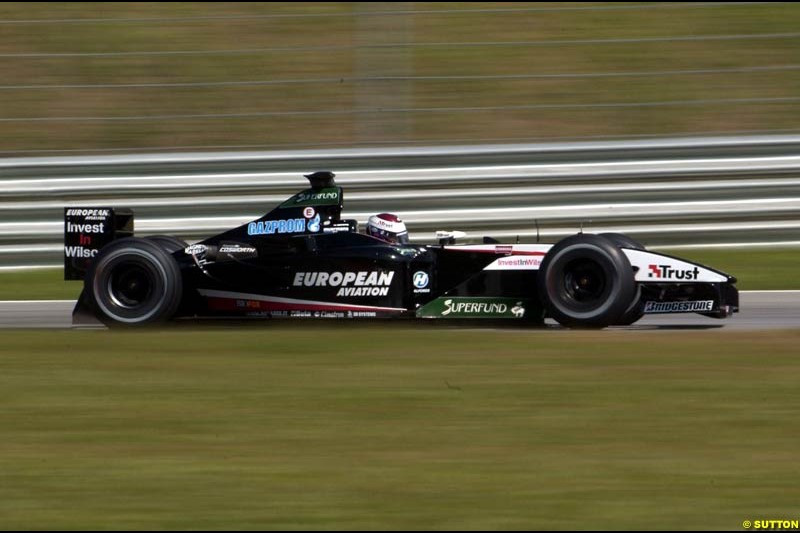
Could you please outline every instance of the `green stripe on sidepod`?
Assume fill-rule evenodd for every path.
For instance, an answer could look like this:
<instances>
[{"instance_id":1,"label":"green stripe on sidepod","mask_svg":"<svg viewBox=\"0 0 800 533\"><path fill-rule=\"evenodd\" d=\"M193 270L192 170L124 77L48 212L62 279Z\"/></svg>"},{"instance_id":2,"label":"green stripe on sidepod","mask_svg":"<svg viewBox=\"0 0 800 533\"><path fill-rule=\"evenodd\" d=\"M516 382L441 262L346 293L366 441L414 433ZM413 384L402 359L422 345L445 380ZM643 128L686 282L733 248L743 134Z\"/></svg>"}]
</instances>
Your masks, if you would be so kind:
<instances>
[{"instance_id":1,"label":"green stripe on sidepod","mask_svg":"<svg viewBox=\"0 0 800 533\"><path fill-rule=\"evenodd\" d=\"M444 296L434 300L417 310L416 316L423 318L499 318L520 319L525 317L529 300L525 299L502 297L452 297Z\"/></svg>"}]
</instances>

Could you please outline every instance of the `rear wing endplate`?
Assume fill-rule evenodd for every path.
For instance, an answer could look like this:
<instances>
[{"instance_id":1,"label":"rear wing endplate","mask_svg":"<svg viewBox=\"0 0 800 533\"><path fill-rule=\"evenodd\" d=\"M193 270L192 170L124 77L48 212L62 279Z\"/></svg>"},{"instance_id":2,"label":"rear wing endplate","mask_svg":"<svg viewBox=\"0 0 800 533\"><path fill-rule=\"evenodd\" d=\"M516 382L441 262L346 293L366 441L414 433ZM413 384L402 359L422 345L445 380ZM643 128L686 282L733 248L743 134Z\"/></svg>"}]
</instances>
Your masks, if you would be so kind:
<instances>
[{"instance_id":1,"label":"rear wing endplate","mask_svg":"<svg viewBox=\"0 0 800 533\"><path fill-rule=\"evenodd\" d=\"M72 207L64 209L64 280L82 280L91 262L103 246L116 239L133 236L134 232L134 215L131 209L121 208Z\"/></svg>"}]
</instances>

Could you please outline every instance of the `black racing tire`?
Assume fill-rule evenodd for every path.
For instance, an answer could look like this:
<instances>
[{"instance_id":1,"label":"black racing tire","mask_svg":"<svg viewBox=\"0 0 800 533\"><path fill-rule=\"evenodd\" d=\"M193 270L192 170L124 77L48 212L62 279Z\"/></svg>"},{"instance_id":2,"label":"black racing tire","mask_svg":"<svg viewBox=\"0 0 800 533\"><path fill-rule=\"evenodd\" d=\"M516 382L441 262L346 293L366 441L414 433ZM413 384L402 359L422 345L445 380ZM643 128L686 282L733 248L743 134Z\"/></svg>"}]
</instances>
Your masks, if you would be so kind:
<instances>
[{"instance_id":1,"label":"black racing tire","mask_svg":"<svg viewBox=\"0 0 800 533\"><path fill-rule=\"evenodd\" d=\"M171 254L177 251L185 249L188 245L185 241L177 237L168 235L153 235L145 237L145 239L159 244L164 250Z\"/></svg>"},{"instance_id":2,"label":"black racing tire","mask_svg":"<svg viewBox=\"0 0 800 533\"><path fill-rule=\"evenodd\" d=\"M537 286L540 298L547 314L563 326L577 328L600 328L616 324L633 304L637 294L632 268L625 254L609 239L593 234L578 234L564 239L553 246L544 258L537 277Z\"/></svg>"},{"instance_id":3,"label":"black racing tire","mask_svg":"<svg viewBox=\"0 0 800 533\"><path fill-rule=\"evenodd\" d=\"M84 283L84 290L96 314L105 322L111 325L137 326L162 323L170 319L175 313L181 301L183 290L181 271L175 259L158 243L151 240L132 237L117 240L102 248L88 269Z\"/></svg>"},{"instance_id":4,"label":"black racing tire","mask_svg":"<svg viewBox=\"0 0 800 533\"><path fill-rule=\"evenodd\" d=\"M644 307L644 302L641 295L641 286L637 286L637 292L631 305L623 314L614 325L624 326L628 326L633 324L645 316Z\"/></svg>"},{"instance_id":5,"label":"black racing tire","mask_svg":"<svg viewBox=\"0 0 800 533\"><path fill-rule=\"evenodd\" d=\"M644 303L641 299L641 288L637 288L637 296L627 311L622 316L615 325L627 326L631 325L641 319L644 315ZM608 239L614 243L617 247L645 251L647 250L644 245L632 238L624 234L616 233L601 233L599 235Z\"/></svg>"},{"instance_id":6,"label":"black racing tire","mask_svg":"<svg viewBox=\"0 0 800 533\"><path fill-rule=\"evenodd\" d=\"M609 240L619 247L645 251L646 249L644 245L632 238L624 234L616 233L602 233L598 235Z\"/></svg>"}]
</instances>

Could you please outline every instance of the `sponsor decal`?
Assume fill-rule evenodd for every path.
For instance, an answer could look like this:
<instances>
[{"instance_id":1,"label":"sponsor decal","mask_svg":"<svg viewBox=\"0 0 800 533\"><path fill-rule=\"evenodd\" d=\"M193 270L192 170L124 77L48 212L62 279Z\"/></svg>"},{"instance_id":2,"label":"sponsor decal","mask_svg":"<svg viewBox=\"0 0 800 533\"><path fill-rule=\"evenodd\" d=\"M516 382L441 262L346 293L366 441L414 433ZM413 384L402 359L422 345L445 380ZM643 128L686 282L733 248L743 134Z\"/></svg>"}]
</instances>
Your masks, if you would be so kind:
<instances>
[{"instance_id":1,"label":"sponsor decal","mask_svg":"<svg viewBox=\"0 0 800 533\"><path fill-rule=\"evenodd\" d=\"M385 229L393 229L399 223L392 221L388 221L378 217L371 217L371 223Z\"/></svg>"},{"instance_id":2,"label":"sponsor decal","mask_svg":"<svg viewBox=\"0 0 800 533\"><path fill-rule=\"evenodd\" d=\"M184 253L188 255L202 255L206 253L208 249L206 245L200 244L195 244L189 246L184 249Z\"/></svg>"},{"instance_id":3,"label":"sponsor decal","mask_svg":"<svg viewBox=\"0 0 800 533\"><path fill-rule=\"evenodd\" d=\"M646 301L644 309L644 313L679 313L702 312L709 312L713 310L714 303L713 300L707 300L703 301L682 301L668 302Z\"/></svg>"},{"instance_id":4,"label":"sponsor decal","mask_svg":"<svg viewBox=\"0 0 800 533\"><path fill-rule=\"evenodd\" d=\"M451 298L444 301L444 309L441 316L446 316L452 313L459 314L505 314L508 308L506 304L502 303L482 302L458 301L454 302Z\"/></svg>"},{"instance_id":5,"label":"sponsor decal","mask_svg":"<svg viewBox=\"0 0 800 533\"><path fill-rule=\"evenodd\" d=\"M516 255L500 257L483 269L486 270L539 270L545 254L534 254Z\"/></svg>"},{"instance_id":6,"label":"sponsor decal","mask_svg":"<svg viewBox=\"0 0 800 533\"><path fill-rule=\"evenodd\" d=\"M431 293L431 289L429 288L430 278L428 273L424 271L418 271L413 274L412 279L412 283L415 288L414 288L413 292L416 294Z\"/></svg>"},{"instance_id":7,"label":"sponsor decal","mask_svg":"<svg viewBox=\"0 0 800 533\"><path fill-rule=\"evenodd\" d=\"M541 257L523 256L519 256L517 257L499 258L496 263L498 267L517 268L524 268L537 267L541 265Z\"/></svg>"},{"instance_id":8,"label":"sponsor decal","mask_svg":"<svg viewBox=\"0 0 800 533\"><path fill-rule=\"evenodd\" d=\"M105 233L105 226L103 223L95 224L77 224L70 222L66 222L66 231L69 233L93 233L100 234Z\"/></svg>"},{"instance_id":9,"label":"sponsor decal","mask_svg":"<svg viewBox=\"0 0 800 533\"><path fill-rule=\"evenodd\" d=\"M315 209L312 207L305 207L303 211L303 216L308 219L313 218L316 213Z\"/></svg>"},{"instance_id":10,"label":"sponsor decal","mask_svg":"<svg viewBox=\"0 0 800 533\"><path fill-rule=\"evenodd\" d=\"M318 213L314 218L308 221L307 228L309 232L311 232L315 233L320 231L320 217Z\"/></svg>"},{"instance_id":11,"label":"sponsor decal","mask_svg":"<svg viewBox=\"0 0 800 533\"><path fill-rule=\"evenodd\" d=\"M513 251L513 245L497 245L495 248L495 252L499 254L511 254Z\"/></svg>"},{"instance_id":12,"label":"sponsor decal","mask_svg":"<svg viewBox=\"0 0 800 533\"><path fill-rule=\"evenodd\" d=\"M348 311L348 318L376 318L378 313L371 311Z\"/></svg>"},{"instance_id":13,"label":"sponsor decal","mask_svg":"<svg viewBox=\"0 0 800 533\"><path fill-rule=\"evenodd\" d=\"M293 282L294 287L339 287L336 297L371 296L386 296L393 280L394 272L364 271L357 272L296 272Z\"/></svg>"},{"instance_id":14,"label":"sponsor decal","mask_svg":"<svg viewBox=\"0 0 800 533\"><path fill-rule=\"evenodd\" d=\"M321 311L313 313L315 318L332 318L339 319L347 317L344 312L336 311Z\"/></svg>"},{"instance_id":15,"label":"sponsor decal","mask_svg":"<svg viewBox=\"0 0 800 533\"><path fill-rule=\"evenodd\" d=\"M292 310L294 311L272 312L269 315L274 318L312 318L335 319L374 318L378 316L376 312L362 311L338 311L332 310L312 311Z\"/></svg>"},{"instance_id":16,"label":"sponsor decal","mask_svg":"<svg viewBox=\"0 0 800 533\"><path fill-rule=\"evenodd\" d=\"M388 296L388 287L348 287L348 288L340 288L336 295L338 297L349 297L380 296Z\"/></svg>"},{"instance_id":17,"label":"sponsor decal","mask_svg":"<svg viewBox=\"0 0 800 533\"><path fill-rule=\"evenodd\" d=\"M514 298L496 297L441 297L430 302L418 310L417 316L429 318L521 318L526 314L525 302Z\"/></svg>"},{"instance_id":18,"label":"sponsor decal","mask_svg":"<svg viewBox=\"0 0 800 533\"><path fill-rule=\"evenodd\" d=\"M114 210L110 208L64 208L63 234L64 238L64 280L82 280L90 263L98 254L100 249L117 237L132 235L133 231L133 223L132 216L125 218L126 210L121 210L121 215L115 224L114 215Z\"/></svg>"},{"instance_id":19,"label":"sponsor decal","mask_svg":"<svg viewBox=\"0 0 800 533\"><path fill-rule=\"evenodd\" d=\"M350 225L346 223L338 223L329 226L323 227L323 233L328 234L343 232L347 232L351 231Z\"/></svg>"},{"instance_id":20,"label":"sponsor decal","mask_svg":"<svg viewBox=\"0 0 800 533\"><path fill-rule=\"evenodd\" d=\"M262 235L294 233L306 232L306 219L302 218L297 219L275 220L260 221L248 223L247 235Z\"/></svg>"},{"instance_id":21,"label":"sponsor decal","mask_svg":"<svg viewBox=\"0 0 800 533\"><path fill-rule=\"evenodd\" d=\"M91 258L95 257L99 250L95 249L86 248L82 246L65 246L65 256L68 258Z\"/></svg>"},{"instance_id":22,"label":"sponsor decal","mask_svg":"<svg viewBox=\"0 0 800 533\"><path fill-rule=\"evenodd\" d=\"M500 258L495 263L498 268L515 269L530 269L537 268L541 265L542 257L530 256L511 256L513 257Z\"/></svg>"},{"instance_id":23,"label":"sponsor decal","mask_svg":"<svg viewBox=\"0 0 800 533\"><path fill-rule=\"evenodd\" d=\"M109 217L111 213L109 209L67 209L66 216L77 216L82 217L86 220L104 220Z\"/></svg>"},{"instance_id":24,"label":"sponsor decal","mask_svg":"<svg viewBox=\"0 0 800 533\"><path fill-rule=\"evenodd\" d=\"M700 271L696 266L691 269L676 269L668 265L648 264L648 278L671 280L694 280L698 278Z\"/></svg>"},{"instance_id":25,"label":"sponsor decal","mask_svg":"<svg viewBox=\"0 0 800 533\"><path fill-rule=\"evenodd\" d=\"M316 191L305 191L298 194L283 204L282 207L293 207L313 205L333 205L338 203L340 198L338 188L329 188Z\"/></svg>"},{"instance_id":26,"label":"sponsor decal","mask_svg":"<svg viewBox=\"0 0 800 533\"><path fill-rule=\"evenodd\" d=\"M242 309L260 309L262 304L258 301L252 300L245 300L237 299L235 302L236 307Z\"/></svg>"},{"instance_id":27,"label":"sponsor decal","mask_svg":"<svg viewBox=\"0 0 800 533\"><path fill-rule=\"evenodd\" d=\"M219 253L229 253L233 254L242 253L256 253L256 248L237 245L222 245L219 249ZM201 245L193 245L196 246L203 246ZM193 247L189 247L188 249Z\"/></svg>"}]
</instances>

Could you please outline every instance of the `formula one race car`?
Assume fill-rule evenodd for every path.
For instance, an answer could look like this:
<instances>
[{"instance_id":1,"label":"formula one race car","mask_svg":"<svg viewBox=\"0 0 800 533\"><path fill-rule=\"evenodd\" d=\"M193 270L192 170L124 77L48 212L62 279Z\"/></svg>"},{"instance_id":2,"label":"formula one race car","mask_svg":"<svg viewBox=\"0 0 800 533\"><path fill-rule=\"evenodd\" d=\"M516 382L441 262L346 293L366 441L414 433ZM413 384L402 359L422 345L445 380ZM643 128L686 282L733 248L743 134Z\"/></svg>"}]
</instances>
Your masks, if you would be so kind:
<instances>
[{"instance_id":1,"label":"formula one race car","mask_svg":"<svg viewBox=\"0 0 800 533\"><path fill-rule=\"evenodd\" d=\"M600 327L632 324L647 313L695 313L724 319L739 309L734 277L701 265L645 250L641 244L621 234L576 234L553 244L501 244L487 237L478 245L457 245L448 234L436 245L392 243L357 232L357 221L342 219L343 189L335 184L333 172L317 172L307 176L311 186L289 198L261 218L189 246L178 238L165 236L133 237L133 212L121 208L65 208L65 279L82 279L85 285L72 316L77 323L93 317L108 325L139 325L157 323L180 317L227 316L279 318L328 318L509 319L541 324L547 316L566 327Z\"/></svg>"}]
</instances>

